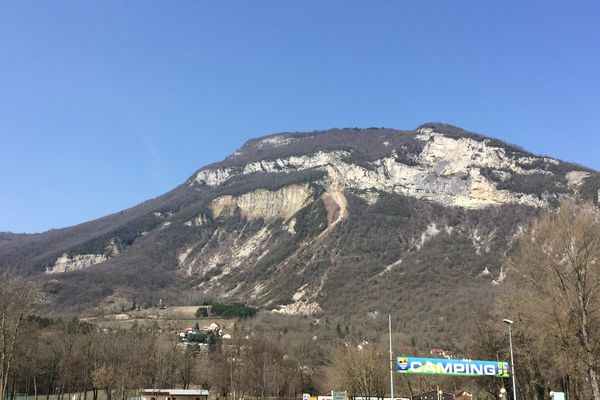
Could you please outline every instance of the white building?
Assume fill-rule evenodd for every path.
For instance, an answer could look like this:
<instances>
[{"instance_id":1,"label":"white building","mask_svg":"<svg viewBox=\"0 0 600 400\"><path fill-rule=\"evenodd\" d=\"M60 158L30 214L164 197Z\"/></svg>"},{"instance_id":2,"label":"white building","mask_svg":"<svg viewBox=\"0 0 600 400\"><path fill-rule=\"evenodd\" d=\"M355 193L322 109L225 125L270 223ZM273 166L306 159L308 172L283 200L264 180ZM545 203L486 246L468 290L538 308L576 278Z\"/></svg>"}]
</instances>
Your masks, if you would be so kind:
<instances>
[{"instance_id":1,"label":"white building","mask_svg":"<svg viewBox=\"0 0 600 400\"><path fill-rule=\"evenodd\" d=\"M176 389L140 389L140 400L208 400L209 391L207 390Z\"/></svg>"}]
</instances>

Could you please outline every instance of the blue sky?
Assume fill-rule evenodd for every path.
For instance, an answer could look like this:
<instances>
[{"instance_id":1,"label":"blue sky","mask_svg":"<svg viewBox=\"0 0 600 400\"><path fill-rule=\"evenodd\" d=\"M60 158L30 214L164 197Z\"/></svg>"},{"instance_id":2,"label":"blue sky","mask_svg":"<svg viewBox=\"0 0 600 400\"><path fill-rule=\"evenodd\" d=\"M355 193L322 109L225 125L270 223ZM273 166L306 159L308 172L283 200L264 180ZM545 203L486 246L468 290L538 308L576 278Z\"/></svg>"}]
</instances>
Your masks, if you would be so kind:
<instances>
[{"instance_id":1,"label":"blue sky","mask_svg":"<svg viewBox=\"0 0 600 400\"><path fill-rule=\"evenodd\" d=\"M0 7L0 231L33 232L72 225L129 207L170 190L203 165L222 159L251 138L280 131L298 131L355 126L383 126L409 130L424 122L442 121L518 144L536 153L549 155L600 169L600 2L528 1L283 1L36 1L1 1Z\"/></svg>"}]
</instances>

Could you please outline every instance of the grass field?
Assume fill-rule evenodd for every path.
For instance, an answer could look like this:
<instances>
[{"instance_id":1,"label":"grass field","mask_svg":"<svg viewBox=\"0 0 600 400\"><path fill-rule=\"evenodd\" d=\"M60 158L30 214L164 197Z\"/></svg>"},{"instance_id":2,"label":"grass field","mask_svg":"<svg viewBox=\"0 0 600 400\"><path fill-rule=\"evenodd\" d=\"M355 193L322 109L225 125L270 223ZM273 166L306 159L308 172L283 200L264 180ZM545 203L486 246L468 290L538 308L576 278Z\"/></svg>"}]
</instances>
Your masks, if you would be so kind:
<instances>
[{"instance_id":1,"label":"grass field","mask_svg":"<svg viewBox=\"0 0 600 400\"><path fill-rule=\"evenodd\" d=\"M63 400L76 400L78 399L83 400L84 398L83 393L72 393L63 395ZM14 396L14 400L35 400L35 396L33 395L26 396L25 394L17 394ZM98 400L106 400L107 398L106 394L102 391L98 391ZM60 396L56 395L51 395L47 398L50 400L58 400ZM87 400L93 400L93 394L90 390L87 394ZM43 394L38 395L38 400L46 400L46 396L47 395Z\"/></svg>"},{"instance_id":2,"label":"grass field","mask_svg":"<svg viewBox=\"0 0 600 400\"><path fill-rule=\"evenodd\" d=\"M181 330L194 327L197 322L201 329L207 327L213 323L228 330L232 328L235 321L234 319L213 318L212 317L200 318L196 318L195 313L199 306L173 306L165 309L151 308L143 310L134 310L116 314L108 314L100 317L86 318L83 320L94 324L102 328L119 329L129 329L135 324L142 327L157 324L160 328L168 330Z\"/></svg>"}]
</instances>

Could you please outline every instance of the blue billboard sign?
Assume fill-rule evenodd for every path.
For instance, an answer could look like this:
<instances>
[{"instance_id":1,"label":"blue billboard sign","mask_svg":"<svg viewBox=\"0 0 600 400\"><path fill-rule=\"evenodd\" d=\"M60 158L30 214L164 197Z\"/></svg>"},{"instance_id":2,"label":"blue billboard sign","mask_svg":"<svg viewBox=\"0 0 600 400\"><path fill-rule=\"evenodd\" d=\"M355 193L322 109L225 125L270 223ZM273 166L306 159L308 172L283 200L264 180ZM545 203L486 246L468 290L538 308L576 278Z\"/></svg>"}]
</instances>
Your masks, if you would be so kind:
<instances>
[{"instance_id":1,"label":"blue billboard sign","mask_svg":"<svg viewBox=\"0 0 600 400\"><path fill-rule=\"evenodd\" d=\"M405 374L434 374L445 375L468 376L489 376L507 378L509 377L509 363L497 361L465 360L451 359L422 358L398 356L396 360L397 372Z\"/></svg>"}]
</instances>

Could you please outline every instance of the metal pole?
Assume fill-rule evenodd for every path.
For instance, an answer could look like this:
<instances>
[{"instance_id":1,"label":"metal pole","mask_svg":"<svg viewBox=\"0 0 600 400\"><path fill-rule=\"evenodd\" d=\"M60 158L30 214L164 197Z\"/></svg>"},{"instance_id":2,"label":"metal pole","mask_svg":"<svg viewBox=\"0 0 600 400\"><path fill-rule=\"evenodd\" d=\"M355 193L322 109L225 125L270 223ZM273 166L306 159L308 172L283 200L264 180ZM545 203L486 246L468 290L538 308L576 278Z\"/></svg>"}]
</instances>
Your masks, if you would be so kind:
<instances>
[{"instance_id":1,"label":"metal pole","mask_svg":"<svg viewBox=\"0 0 600 400\"><path fill-rule=\"evenodd\" d=\"M512 339L511 324L509 324L509 340L510 348L511 366L512 376L513 396L513 400L517 400L516 389L516 379L514 369L514 361L513 354Z\"/></svg>"},{"instance_id":2,"label":"metal pole","mask_svg":"<svg viewBox=\"0 0 600 400\"><path fill-rule=\"evenodd\" d=\"M390 360L389 358L390 366L390 384L391 396L391 400L394 400L394 396L393 371L393 356L392 345L391 324L391 316L392 315L388 314L389 330L389 352Z\"/></svg>"}]
</instances>

